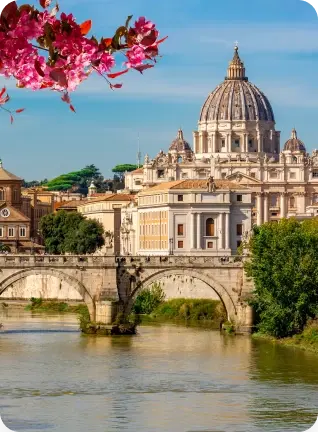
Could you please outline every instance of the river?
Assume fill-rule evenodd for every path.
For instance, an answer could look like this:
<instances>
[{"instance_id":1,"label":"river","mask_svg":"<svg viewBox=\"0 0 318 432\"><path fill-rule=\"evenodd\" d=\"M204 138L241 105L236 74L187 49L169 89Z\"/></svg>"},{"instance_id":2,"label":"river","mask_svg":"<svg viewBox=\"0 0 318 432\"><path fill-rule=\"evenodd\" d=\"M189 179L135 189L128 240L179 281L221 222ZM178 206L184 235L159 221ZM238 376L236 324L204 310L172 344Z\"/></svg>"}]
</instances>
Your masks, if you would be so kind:
<instances>
[{"instance_id":1,"label":"river","mask_svg":"<svg viewBox=\"0 0 318 432\"><path fill-rule=\"evenodd\" d=\"M45 315L22 311L14 313L0 311L0 320L5 326L0 332L0 414L5 424L14 431L103 432L121 431L142 432L225 432L304 431L312 426L318 414L318 356L299 350L278 346L262 341L255 341L248 337L225 336L216 331L169 325L143 326L136 337L96 337L80 335L75 315Z\"/></svg>"}]
</instances>

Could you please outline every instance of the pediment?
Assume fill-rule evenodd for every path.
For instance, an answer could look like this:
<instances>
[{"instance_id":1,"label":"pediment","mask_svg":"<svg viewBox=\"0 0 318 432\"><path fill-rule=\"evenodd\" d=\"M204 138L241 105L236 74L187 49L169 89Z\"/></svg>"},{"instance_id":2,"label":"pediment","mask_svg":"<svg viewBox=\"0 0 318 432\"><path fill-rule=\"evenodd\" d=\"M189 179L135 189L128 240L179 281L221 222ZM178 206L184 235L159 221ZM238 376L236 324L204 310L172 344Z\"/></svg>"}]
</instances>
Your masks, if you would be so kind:
<instances>
[{"instance_id":1,"label":"pediment","mask_svg":"<svg viewBox=\"0 0 318 432\"><path fill-rule=\"evenodd\" d=\"M0 206L0 221L3 222L19 222L26 223L30 222L30 219L21 212L14 207L6 204L4 201Z\"/></svg>"},{"instance_id":2,"label":"pediment","mask_svg":"<svg viewBox=\"0 0 318 432\"><path fill-rule=\"evenodd\" d=\"M243 185L249 185L253 184L258 185L262 183L260 180L256 179L255 178L248 175L240 172L237 172L227 176L227 180L228 180L239 183Z\"/></svg>"}]
</instances>

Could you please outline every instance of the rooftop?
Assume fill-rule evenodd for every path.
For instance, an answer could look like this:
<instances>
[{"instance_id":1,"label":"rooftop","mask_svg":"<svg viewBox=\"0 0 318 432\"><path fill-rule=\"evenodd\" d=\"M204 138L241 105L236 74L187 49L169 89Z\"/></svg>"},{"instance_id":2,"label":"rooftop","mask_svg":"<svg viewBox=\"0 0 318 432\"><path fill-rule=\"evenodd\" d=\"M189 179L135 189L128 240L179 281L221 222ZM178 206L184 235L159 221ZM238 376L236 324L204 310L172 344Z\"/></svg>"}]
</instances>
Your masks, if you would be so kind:
<instances>
[{"instance_id":1,"label":"rooftop","mask_svg":"<svg viewBox=\"0 0 318 432\"><path fill-rule=\"evenodd\" d=\"M150 188L140 192L140 195L144 195L155 192L159 191L170 190L203 190L207 191L208 185L208 179L203 180L180 180L168 182L163 183ZM227 180L214 180L215 185L217 190L243 190L248 188L235 182Z\"/></svg>"}]
</instances>

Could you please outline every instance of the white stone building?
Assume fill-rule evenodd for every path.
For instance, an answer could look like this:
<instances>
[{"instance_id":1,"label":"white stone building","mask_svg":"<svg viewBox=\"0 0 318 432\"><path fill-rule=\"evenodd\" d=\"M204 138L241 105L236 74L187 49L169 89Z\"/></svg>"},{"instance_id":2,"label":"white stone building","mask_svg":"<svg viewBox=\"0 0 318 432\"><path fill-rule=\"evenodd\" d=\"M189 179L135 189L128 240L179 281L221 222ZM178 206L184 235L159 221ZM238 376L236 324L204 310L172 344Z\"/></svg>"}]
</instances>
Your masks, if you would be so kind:
<instances>
[{"instance_id":1,"label":"white stone building","mask_svg":"<svg viewBox=\"0 0 318 432\"><path fill-rule=\"evenodd\" d=\"M207 97L201 110L198 125L198 130L193 133L193 150L184 138L181 129L167 152L160 151L153 160L146 155L143 168L127 174L125 179L127 191L131 193L144 192L149 188L163 183L180 180L207 180L211 175L216 180L227 180L245 186L251 190L253 207L252 216L252 223L260 224L286 217L308 218L318 214L318 150L314 151L311 156L307 153L304 143L297 137L296 129L292 130L291 137L280 150L280 132L276 131L274 114L269 101L263 93L246 78L244 65L239 56L237 47L235 47L234 57L229 66L226 79Z\"/></svg>"},{"instance_id":2,"label":"white stone building","mask_svg":"<svg viewBox=\"0 0 318 432\"><path fill-rule=\"evenodd\" d=\"M195 255L228 256L234 254L241 243L244 236L250 232L252 207L251 193L249 189L239 184L226 180L182 180L167 182L141 191L138 195L138 205L131 203L122 210L121 242L123 255Z\"/></svg>"}]
</instances>

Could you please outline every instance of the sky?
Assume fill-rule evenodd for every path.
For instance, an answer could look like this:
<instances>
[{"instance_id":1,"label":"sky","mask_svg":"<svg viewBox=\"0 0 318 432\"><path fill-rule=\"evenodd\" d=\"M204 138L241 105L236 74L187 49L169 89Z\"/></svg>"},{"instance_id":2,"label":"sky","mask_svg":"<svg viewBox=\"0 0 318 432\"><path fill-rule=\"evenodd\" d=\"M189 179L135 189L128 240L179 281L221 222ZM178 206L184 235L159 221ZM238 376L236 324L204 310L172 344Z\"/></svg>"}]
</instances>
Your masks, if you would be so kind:
<instances>
[{"instance_id":1,"label":"sky","mask_svg":"<svg viewBox=\"0 0 318 432\"><path fill-rule=\"evenodd\" d=\"M78 170L89 164L95 164L105 177L110 177L113 165L124 163L135 163L139 141L143 158L146 152L153 158L161 149L166 151L181 126L187 139L192 145L192 131L196 130L201 107L212 90L225 79L228 63L233 55L234 42L239 41L240 57L244 62L249 80L262 90L271 102L276 120L276 129L281 131L281 147L289 137L292 128L296 127L299 138L303 140L309 152L318 147L318 80L318 17L312 6L300 0L224 0L219 2L208 0L162 0L158 2L146 0L60 0L60 10L74 14L78 22L93 19L93 35L111 37L118 26L132 13L134 17L145 16L155 22L162 36L169 36L161 47L162 57L154 69L148 70L142 75L134 71L122 77L123 88L113 92L99 76L91 76L71 97L77 113L72 113L56 92L33 92L23 89L16 89L13 83L0 78L0 85L6 84L11 97L10 108L25 108L25 112L16 117L12 126L5 112L0 112L0 156L6 169L27 180L51 178L66 172Z\"/></svg>"}]
</instances>

